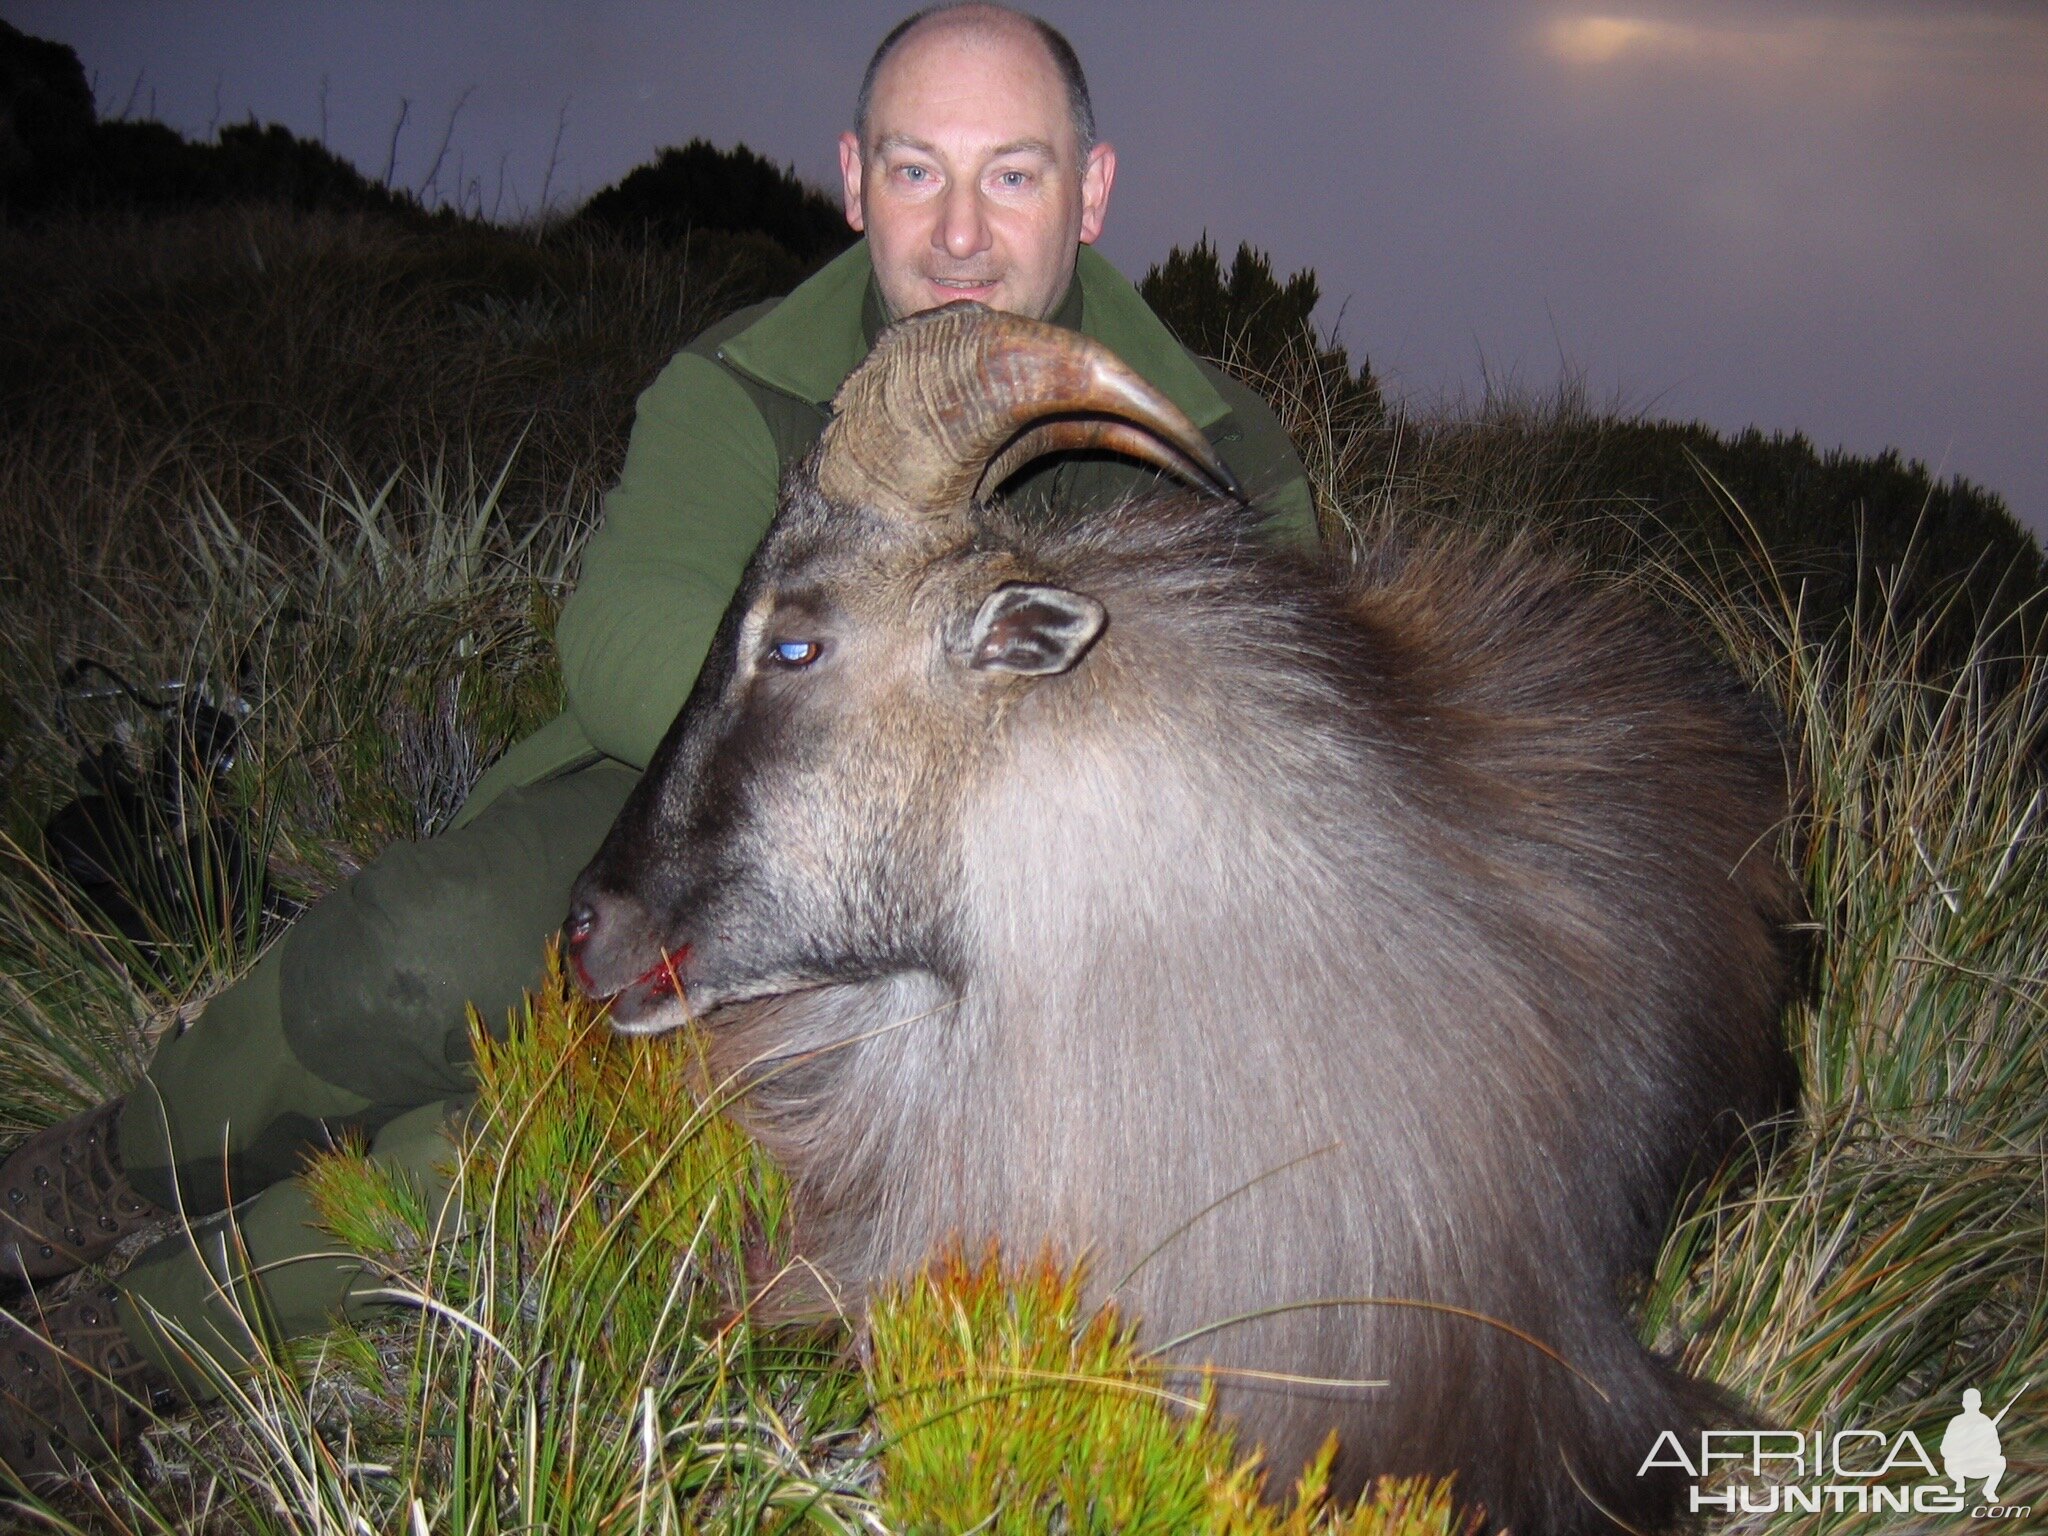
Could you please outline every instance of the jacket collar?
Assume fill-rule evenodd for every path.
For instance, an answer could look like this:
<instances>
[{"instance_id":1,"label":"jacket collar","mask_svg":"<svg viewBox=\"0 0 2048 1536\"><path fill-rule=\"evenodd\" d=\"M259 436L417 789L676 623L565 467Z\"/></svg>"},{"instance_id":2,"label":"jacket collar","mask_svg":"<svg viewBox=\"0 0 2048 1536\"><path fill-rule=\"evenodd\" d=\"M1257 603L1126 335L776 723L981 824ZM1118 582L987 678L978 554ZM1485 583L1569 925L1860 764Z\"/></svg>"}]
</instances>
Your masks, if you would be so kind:
<instances>
[{"instance_id":1,"label":"jacket collar","mask_svg":"<svg viewBox=\"0 0 2048 1536\"><path fill-rule=\"evenodd\" d=\"M864 239L814 274L759 320L725 342L718 350L719 359L765 386L819 407L827 407L844 379L865 358L885 320ZM1091 247L1082 246L1077 261L1077 277L1053 320L1104 343L1166 394L1198 426L1206 430L1228 413L1228 405L1125 277Z\"/></svg>"}]
</instances>

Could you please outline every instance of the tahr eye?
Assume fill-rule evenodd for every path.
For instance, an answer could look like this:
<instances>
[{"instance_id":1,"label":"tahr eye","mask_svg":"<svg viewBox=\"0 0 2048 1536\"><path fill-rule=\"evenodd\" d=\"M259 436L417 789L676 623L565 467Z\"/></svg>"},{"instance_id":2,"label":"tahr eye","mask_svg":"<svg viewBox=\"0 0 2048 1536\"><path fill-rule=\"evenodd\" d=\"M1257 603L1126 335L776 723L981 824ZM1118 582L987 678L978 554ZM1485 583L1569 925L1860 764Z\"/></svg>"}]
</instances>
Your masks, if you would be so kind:
<instances>
[{"instance_id":1,"label":"tahr eye","mask_svg":"<svg viewBox=\"0 0 2048 1536\"><path fill-rule=\"evenodd\" d=\"M773 648L773 657L779 664L793 668L805 667L816 661L822 653L823 647L820 642L808 640L785 640L776 643Z\"/></svg>"}]
</instances>

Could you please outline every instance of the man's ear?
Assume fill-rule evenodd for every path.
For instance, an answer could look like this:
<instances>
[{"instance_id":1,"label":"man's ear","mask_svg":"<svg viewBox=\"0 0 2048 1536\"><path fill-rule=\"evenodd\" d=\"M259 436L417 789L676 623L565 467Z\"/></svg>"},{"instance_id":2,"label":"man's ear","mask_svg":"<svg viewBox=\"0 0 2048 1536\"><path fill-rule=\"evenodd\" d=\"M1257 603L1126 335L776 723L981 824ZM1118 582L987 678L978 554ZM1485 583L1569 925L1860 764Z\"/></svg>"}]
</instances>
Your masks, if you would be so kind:
<instances>
[{"instance_id":1,"label":"man's ear","mask_svg":"<svg viewBox=\"0 0 2048 1536\"><path fill-rule=\"evenodd\" d=\"M1107 616L1103 605L1091 597L1059 587L1016 583L999 587L983 601L968 631L965 661L969 668L1034 676L1061 674L1073 668L1103 631Z\"/></svg>"},{"instance_id":2,"label":"man's ear","mask_svg":"<svg viewBox=\"0 0 2048 1536\"><path fill-rule=\"evenodd\" d=\"M842 175L845 219L855 232L864 232L864 212L861 201L864 164L861 144L856 134L850 131L840 135L839 150Z\"/></svg>"},{"instance_id":3,"label":"man's ear","mask_svg":"<svg viewBox=\"0 0 2048 1536\"><path fill-rule=\"evenodd\" d=\"M1096 243L1102 230L1115 177L1117 162L1114 148L1106 143L1097 143L1089 152L1082 176L1082 221L1079 240L1083 245Z\"/></svg>"}]
</instances>

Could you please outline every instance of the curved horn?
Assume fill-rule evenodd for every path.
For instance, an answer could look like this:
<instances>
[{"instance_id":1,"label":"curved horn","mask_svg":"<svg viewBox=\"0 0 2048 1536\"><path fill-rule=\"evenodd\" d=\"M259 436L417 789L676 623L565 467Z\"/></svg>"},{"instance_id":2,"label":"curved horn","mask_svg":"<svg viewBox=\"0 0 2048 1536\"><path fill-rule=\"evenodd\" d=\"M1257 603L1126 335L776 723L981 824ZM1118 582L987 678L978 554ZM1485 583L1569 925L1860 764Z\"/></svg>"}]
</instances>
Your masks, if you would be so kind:
<instances>
[{"instance_id":1,"label":"curved horn","mask_svg":"<svg viewBox=\"0 0 2048 1536\"><path fill-rule=\"evenodd\" d=\"M1168 398L1099 343L1065 329L965 301L909 317L884 334L867 360L843 383L819 445L818 487L828 496L910 522L957 515L1022 465L1048 452L1102 446L1148 462L1183 479L1241 497L1237 483L1198 429Z\"/></svg>"}]
</instances>

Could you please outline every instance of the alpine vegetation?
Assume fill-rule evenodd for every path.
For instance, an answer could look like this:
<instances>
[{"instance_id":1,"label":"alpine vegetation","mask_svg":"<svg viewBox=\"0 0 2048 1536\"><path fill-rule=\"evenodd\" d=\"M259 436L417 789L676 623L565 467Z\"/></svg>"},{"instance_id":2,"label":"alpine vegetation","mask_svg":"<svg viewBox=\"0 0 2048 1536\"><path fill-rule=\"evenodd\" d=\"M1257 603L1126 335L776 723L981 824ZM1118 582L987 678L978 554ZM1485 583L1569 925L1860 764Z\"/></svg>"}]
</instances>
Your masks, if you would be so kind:
<instances>
[{"instance_id":1,"label":"alpine vegetation","mask_svg":"<svg viewBox=\"0 0 2048 1536\"><path fill-rule=\"evenodd\" d=\"M633 1034L703 1018L710 1073L740 1087L739 1115L789 1174L793 1247L805 1260L754 1299L757 1317L857 1305L956 1241L1088 1256L1090 1303L1113 1299L1166 1361L1213 1372L1219 1400L1286 1478L1337 1431L1335 1487L1349 1493L1379 1474L1458 1474L1457 1493L1519 1532L1658 1527L1673 1518L1685 1483L1639 1466L1660 1434L1726 1421L1735 1408L1642 1348L1619 1292L1651 1264L1684 1186L1790 1100L1795 1076L1780 1032L1798 897L1778 853L1792 794L1774 716L1661 610L1522 541L1414 540L1349 563L1268 547L1200 433L1103 347L1051 327L958 304L899 324L844 386L824 438L792 479L695 691L576 893L566 934L580 985ZM1050 450L1130 452L1196 486L1076 520L1022 521L994 497L1008 474Z\"/></svg>"}]
</instances>

